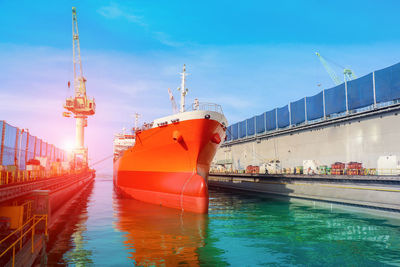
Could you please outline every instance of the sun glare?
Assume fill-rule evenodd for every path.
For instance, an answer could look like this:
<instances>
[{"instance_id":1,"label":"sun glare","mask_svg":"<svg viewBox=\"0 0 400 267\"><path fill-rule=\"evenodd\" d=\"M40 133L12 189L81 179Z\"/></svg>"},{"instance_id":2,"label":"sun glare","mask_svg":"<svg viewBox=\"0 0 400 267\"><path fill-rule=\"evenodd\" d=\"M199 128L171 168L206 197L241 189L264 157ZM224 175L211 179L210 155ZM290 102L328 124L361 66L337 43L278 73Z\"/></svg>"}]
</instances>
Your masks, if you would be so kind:
<instances>
[{"instance_id":1,"label":"sun glare","mask_svg":"<svg viewBox=\"0 0 400 267\"><path fill-rule=\"evenodd\" d=\"M64 143L63 148L68 152L72 152L74 149L74 145L75 147L74 141L70 140L65 140Z\"/></svg>"}]
</instances>

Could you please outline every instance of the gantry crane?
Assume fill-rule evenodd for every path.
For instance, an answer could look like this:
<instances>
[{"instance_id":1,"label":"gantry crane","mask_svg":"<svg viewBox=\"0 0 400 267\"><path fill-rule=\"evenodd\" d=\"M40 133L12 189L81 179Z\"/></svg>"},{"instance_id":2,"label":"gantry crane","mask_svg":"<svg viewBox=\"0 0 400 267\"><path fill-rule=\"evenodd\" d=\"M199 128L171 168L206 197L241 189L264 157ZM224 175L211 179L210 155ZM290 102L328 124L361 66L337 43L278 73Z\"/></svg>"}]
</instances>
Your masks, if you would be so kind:
<instances>
[{"instance_id":1,"label":"gantry crane","mask_svg":"<svg viewBox=\"0 0 400 267\"><path fill-rule=\"evenodd\" d=\"M325 69L328 73L333 81L334 81L335 85L339 85L344 82L339 79L334 71L330 66L326 59L321 56L320 53L316 52L315 52L317 56L320 60ZM347 81L352 80L357 78L353 71L351 69L342 67L342 66L337 65L343 69L344 80Z\"/></svg>"},{"instance_id":2,"label":"gantry crane","mask_svg":"<svg viewBox=\"0 0 400 267\"><path fill-rule=\"evenodd\" d=\"M73 85L76 96L67 98L63 107L70 112L64 112L64 117L69 117L68 114L73 113L76 120L76 139L74 152L75 156L82 156L84 166L87 166L88 159L87 154L87 149L84 145L84 129L87 125L87 116L94 115L95 113L95 99L88 99L86 93L86 80L83 75L80 51L79 35L77 17L76 8L72 7L72 24L73 58L73 64L74 76Z\"/></svg>"}]
</instances>

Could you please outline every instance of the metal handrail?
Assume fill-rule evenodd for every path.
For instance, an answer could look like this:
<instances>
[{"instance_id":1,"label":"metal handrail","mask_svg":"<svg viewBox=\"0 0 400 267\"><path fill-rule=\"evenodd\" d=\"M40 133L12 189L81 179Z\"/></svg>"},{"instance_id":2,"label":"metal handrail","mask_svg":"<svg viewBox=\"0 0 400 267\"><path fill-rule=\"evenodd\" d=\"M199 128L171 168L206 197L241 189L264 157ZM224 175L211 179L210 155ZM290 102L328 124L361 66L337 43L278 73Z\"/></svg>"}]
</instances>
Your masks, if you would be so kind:
<instances>
[{"instance_id":1,"label":"metal handrail","mask_svg":"<svg viewBox=\"0 0 400 267\"><path fill-rule=\"evenodd\" d=\"M203 102L199 102L201 103L193 103L186 111L204 110L207 111L214 111L223 114L222 106L214 103Z\"/></svg>"},{"instance_id":2,"label":"metal handrail","mask_svg":"<svg viewBox=\"0 0 400 267\"><path fill-rule=\"evenodd\" d=\"M17 233L17 232L22 230L26 225L30 223L33 218L32 216L31 218L27 220L24 224L15 230L7 236L0 241L0 245L4 242L10 237ZM21 206L29 205L30 202L31 204L31 201L29 201L25 203Z\"/></svg>"},{"instance_id":3,"label":"metal handrail","mask_svg":"<svg viewBox=\"0 0 400 267\"><path fill-rule=\"evenodd\" d=\"M43 220L45 221L45 236L48 236L48 228L47 230L48 216L46 215L35 215L30 219L22 226L17 229L11 234L1 241L0 244L4 241L11 235L19 231L21 231L21 236L12 244L0 254L0 259L3 255L4 256L12 247L13 251L12 266L14 267L15 263L15 247L18 243L19 241L20 245L20 250L22 247L22 240L25 235L27 235L31 230L32 232L32 241L31 252L34 253L34 243L35 227L37 224ZM32 220L33 222L32 226L23 233L22 232L22 231L25 226L26 225L31 222Z\"/></svg>"},{"instance_id":4,"label":"metal handrail","mask_svg":"<svg viewBox=\"0 0 400 267\"><path fill-rule=\"evenodd\" d=\"M329 174L332 175L344 176L351 175L347 173L350 171L358 171L360 173L356 175L365 176L400 176L400 168L360 168L362 169L353 168L333 169L329 167L330 171L334 170L343 172L340 174ZM209 171L216 174L223 173L229 174L240 173L245 173L245 170L235 170L229 169L223 170L213 169ZM317 175L329 175L327 168L321 171L324 173L320 173L321 169L317 170ZM289 174L284 172L284 169L291 169L289 168L279 168L277 174ZM297 173L289 173L292 175L312 175L305 173L303 169L303 174ZM215 162L222 164L222 161L226 160L221 160L221 162ZM354 175L356 174L351 174Z\"/></svg>"}]
</instances>

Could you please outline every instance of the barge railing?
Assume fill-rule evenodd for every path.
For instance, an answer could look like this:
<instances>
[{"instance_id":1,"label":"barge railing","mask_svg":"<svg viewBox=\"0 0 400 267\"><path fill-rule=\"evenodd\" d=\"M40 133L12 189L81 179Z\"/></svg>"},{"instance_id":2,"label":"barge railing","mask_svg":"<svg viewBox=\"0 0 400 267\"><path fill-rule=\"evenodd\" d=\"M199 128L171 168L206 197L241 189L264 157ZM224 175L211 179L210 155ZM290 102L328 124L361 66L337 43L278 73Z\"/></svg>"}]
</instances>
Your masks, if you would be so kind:
<instances>
[{"instance_id":1,"label":"barge railing","mask_svg":"<svg viewBox=\"0 0 400 267\"><path fill-rule=\"evenodd\" d=\"M20 233L20 236L0 254L0 258L4 256L6 253L12 249L12 266L14 267L15 265L16 246L19 244L19 248L21 251L22 247L23 239L30 231L31 233L31 252L33 255L35 249L34 244L36 229L38 225L41 221L45 223L44 232L45 236L48 236L48 231L47 227L48 223L48 219L47 215L33 215L32 218L27 221L20 227L6 237L2 240L0 241L0 245L5 242L11 237L19 233ZM24 230L25 229L27 225L31 224L32 222L32 224L28 229Z\"/></svg>"}]
</instances>

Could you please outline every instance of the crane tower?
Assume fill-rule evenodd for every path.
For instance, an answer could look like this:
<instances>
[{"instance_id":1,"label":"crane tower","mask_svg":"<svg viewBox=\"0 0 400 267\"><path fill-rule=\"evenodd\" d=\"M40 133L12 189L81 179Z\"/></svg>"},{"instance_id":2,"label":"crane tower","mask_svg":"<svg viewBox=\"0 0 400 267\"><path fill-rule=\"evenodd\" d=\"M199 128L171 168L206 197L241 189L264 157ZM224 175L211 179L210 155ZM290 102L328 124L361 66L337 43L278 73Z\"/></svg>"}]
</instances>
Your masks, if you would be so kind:
<instances>
[{"instance_id":1,"label":"crane tower","mask_svg":"<svg viewBox=\"0 0 400 267\"><path fill-rule=\"evenodd\" d=\"M83 75L80 51L79 35L77 17L76 8L72 7L72 27L73 61L74 78L73 82L73 86L75 94L74 97L68 97L64 105L65 109L74 114L74 118L76 119L76 138L74 151L75 155L81 155L82 157L84 166L87 166L87 149L84 145L84 129L87 125L87 117L95 114L95 100L87 98L86 91L86 80ZM68 113L63 116L69 117Z\"/></svg>"}]
</instances>

